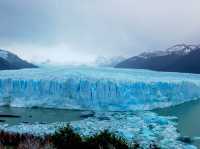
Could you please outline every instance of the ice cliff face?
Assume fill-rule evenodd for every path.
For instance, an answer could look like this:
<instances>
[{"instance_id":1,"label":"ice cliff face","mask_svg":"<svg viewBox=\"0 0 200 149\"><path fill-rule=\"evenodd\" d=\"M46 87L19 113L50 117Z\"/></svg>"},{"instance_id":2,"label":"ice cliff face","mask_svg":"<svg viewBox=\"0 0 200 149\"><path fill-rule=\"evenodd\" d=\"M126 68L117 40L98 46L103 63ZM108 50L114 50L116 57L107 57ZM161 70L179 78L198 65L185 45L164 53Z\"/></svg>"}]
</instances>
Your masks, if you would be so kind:
<instances>
[{"instance_id":1,"label":"ice cliff face","mask_svg":"<svg viewBox=\"0 0 200 149\"><path fill-rule=\"evenodd\" d=\"M125 110L150 109L178 104L186 101L198 99L200 96L200 75L173 73L166 73L141 70L135 70L107 68L82 68L48 68L28 69L18 70L0 71L0 101L1 105L7 105L21 107L42 107L63 108L84 109L107 110Z\"/></svg>"}]
</instances>

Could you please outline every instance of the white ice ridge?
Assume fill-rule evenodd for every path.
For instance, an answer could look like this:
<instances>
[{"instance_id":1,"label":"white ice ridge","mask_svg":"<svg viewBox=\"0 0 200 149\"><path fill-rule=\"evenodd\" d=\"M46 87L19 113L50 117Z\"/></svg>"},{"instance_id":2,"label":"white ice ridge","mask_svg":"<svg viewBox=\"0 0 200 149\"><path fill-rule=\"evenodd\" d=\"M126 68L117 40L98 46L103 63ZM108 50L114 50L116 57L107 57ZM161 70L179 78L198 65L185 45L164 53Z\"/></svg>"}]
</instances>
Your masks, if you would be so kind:
<instances>
[{"instance_id":1,"label":"white ice ridge","mask_svg":"<svg viewBox=\"0 0 200 149\"><path fill-rule=\"evenodd\" d=\"M139 110L150 109L178 104L186 101L198 99L200 96L200 75L190 74L156 72L152 71L109 68L98 68L78 67L74 68L66 67L61 68L49 68L27 69L18 70L0 71L0 104L19 107L42 107L63 108L82 109L105 110Z\"/></svg>"}]
</instances>

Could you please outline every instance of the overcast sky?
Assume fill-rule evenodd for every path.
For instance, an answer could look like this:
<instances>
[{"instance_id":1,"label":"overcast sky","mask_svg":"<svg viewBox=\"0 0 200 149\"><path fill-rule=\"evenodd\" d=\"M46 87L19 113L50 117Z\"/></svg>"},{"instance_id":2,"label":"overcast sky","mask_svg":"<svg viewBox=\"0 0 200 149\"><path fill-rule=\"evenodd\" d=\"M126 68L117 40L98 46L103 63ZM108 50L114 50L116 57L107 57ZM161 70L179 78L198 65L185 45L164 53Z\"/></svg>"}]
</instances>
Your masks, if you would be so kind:
<instances>
[{"instance_id":1,"label":"overcast sky","mask_svg":"<svg viewBox=\"0 0 200 149\"><path fill-rule=\"evenodd\" d=\"M78 62L85 63L93 61L96 57L101 56L109 57L116 56L121 56L130 57L144 51L165 49L172 45L180 43L195 44L199 44L200 34L200 0L0 0L0 47L14 52L22 57L31 61L44 61L47 59L58 62Z\"/></svg>"}]
</instances>

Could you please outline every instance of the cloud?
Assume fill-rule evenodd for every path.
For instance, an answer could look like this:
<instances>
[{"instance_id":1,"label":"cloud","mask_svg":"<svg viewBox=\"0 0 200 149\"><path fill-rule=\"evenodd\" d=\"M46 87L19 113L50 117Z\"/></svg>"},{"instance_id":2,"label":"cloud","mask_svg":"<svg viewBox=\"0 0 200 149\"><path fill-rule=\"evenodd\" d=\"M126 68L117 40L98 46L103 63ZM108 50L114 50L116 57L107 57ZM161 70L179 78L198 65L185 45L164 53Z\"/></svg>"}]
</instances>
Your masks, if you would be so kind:
<instances>
[{"instance_id":1,"label":"cloud","mask_svg":"<svg viewBox=\"0 0 200 149\"><path fill-rule=\"evenodd\" d=\"M122 55L128 57L139 53L146 50L154 50L163 49L178 43L198 43L200 20L199 16L200 12L199 6L200 4L199 0L170 0L166 1L160 0L96 0L40 0L0 0L0 43L2 47L10 49L28 59L34 59L38 56L37 60L48 59L55 61L59 61L68 62L70 59L84 63L89 62L99 56L105 56L109 57Z\"/></svg>"}]
</instances>

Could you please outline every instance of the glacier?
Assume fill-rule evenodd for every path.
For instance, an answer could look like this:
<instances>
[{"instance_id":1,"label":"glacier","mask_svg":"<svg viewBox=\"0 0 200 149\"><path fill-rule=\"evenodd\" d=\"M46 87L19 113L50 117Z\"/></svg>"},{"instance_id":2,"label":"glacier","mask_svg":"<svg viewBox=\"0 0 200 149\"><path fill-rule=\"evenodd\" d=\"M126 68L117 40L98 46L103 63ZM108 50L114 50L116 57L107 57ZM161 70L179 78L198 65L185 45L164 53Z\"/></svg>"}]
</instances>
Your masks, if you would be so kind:
<instances>
[{"instance_id":1,"label":"glacier","mask_svg":"<svg viewBox=\"0 0 200 149\"><path fill-rule=\"evenodd\" d=\"M187 101L199 99L200 95L200 75L196 74L158 72L145 70L106 68L84 67L44 67L42 68L15 70L10 70L0 71L0 105L5 105L19 107L39 107L56 108L79 109L101 110L114 111L147 110L179 104Z\"/></svg>"}]
</instances>

